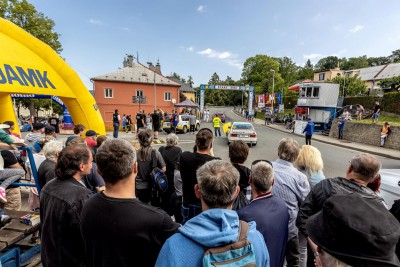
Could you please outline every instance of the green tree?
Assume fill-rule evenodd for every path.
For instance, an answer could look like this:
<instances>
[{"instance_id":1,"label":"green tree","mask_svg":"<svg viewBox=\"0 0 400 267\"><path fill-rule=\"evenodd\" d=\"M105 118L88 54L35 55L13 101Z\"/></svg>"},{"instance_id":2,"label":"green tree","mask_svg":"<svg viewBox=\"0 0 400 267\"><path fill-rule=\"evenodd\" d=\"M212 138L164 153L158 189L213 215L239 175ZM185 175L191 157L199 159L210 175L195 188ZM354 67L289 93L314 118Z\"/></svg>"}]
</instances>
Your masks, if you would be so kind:
<instances>
[{"instance_id":1,"label":"green tree","mask_svg":"<svg viewBox=\"0 0 400 267\"><path fill-rule=\"evenodd\" d=\"M346 77L338 76L331 80L334 84L335 83L339 84L339 95L343 96L343 88L345 92L345 96L354 96L356 95L365 93L367 89L367 87L364 82L360 79L356 77Z\"/></svg>"},{"instance_id":2,"label":"green tree","mask_svg":"<svg viewBox=\"0 0 400 267\"><path fill-rule=\"evenodd\" d=\"M220 79L217 73L215 71L214 73L211 77L208 83L209 84L214 84L214 85L219 83L220 81Z\"/></svg>"},{"instance_id":3,"label":"green tree","mask_svg":"<svg viewBox=\"0 0 400 267\"><path fill-rule=\"evenodd\" d=\"M392 61L396 63L400 62L400 49L393 51L391 57L391 59L394 60Z\"/></svg>"},{"instance_id":4,"label":"green tree","mask_svg":"<svg viewBox=\"0 0 400 267\"><path fill-rule=\"evenodd\" d=\"M62 50L62 46L59 40L60 34L54 31L55 22L51 19L46 16L42 13L37 11L36 8L25 0L0 0L0 16L12 22L25 30L42 41L50 46L54 50L59 54Z\"/></svg>"},{"instance_id":5,"label":"green tree","mask_svg":"<svg viewBox=\"0 0 400 267\"><path fill-rule=\"evenodd\" d=\"M365 68L369 66L369 63L366 55L363 56L350 58L343 64L340 65L340 68L344 70L351 70L356 69Z\"/></svg>"},{"instance_id":6,"label":"green tree","mask_svg":"<svg viewBox=\"0 0 400 267\"><path fill-rule=\"evenodd\" d=\"M298 66L293 62L291 58L287 57L282 57L284 58L278 58L277 60L279 64L279 72L281 76L284 81L284 86L285 88L289 87L295 83L298 79Z\"/></svg>"},{"instance_id":7,"label":"green tree","mask_svg":"<svg viewBox=\"0 0 400 267\"><path fill-rule=\"evenodd\" d=\"M395 77L384 79L381 81L380 82L380 87L383 88L390 88L392 92L393 91L398 91L398 90L400 87L400 76L395 76Z\"/></svg>"},{"instance_id":8,"label":"green tree","mask_svg":"<svg viewBox=\"0 0 400 267\"><path fill-rule=\"evenodd\" d=\"M315 70L318 71L323 71L327 70L334 69L338 66L339 61L338 57L334 56L327 56L329 57L321 58L315 66Z\"/></svg>"},{"instance_id":9,"label":"green tree","mask_svg":"<svg viewBox=\"0 0 400 267\"><path fill-rule=\"evenodd\" d=\"M388 61L388 57L370 57L366 60L368 61L368 66L378 66L382 65L387 64L389 60Z\"/></svg>"},{"instance_id":10,"label":"green tree","mask_svg":"<svg viewBox=\"0 0 400 267\"><path fill-rule=\"evenodd\" d=\"M190 84L191 88L194 82L193 81L193 79L191 75L190 74L188 77L187 83Z\"/></svg>"},{"instance_id":11,"label":"green tree","mask_svg":"<svg viewBox=\"0 0 400 267\"><path fill-rule=\"evenodd\" d=\"M299 80L312 79L314 75L314 68L310 60L311 59L308 59L304 66L305 67L300 67L298 71L298 78Z\"/></svg>"},{"instance_id":12,"label":"green tree","mask_svg":"<svg viewBox=\"0 0 400 267\"><path fill-rule=\"evenodd\" d=\"M273 58L266 55L257 55L246 59L244 64L242 72L242 79L245 83L255 87L255 93L258 94L263 93L272 92L273 84L275 85L275 88L283 88L284 81L281 76L279 72L279 64L277 60Z\"/></svg>"}]
</instances>

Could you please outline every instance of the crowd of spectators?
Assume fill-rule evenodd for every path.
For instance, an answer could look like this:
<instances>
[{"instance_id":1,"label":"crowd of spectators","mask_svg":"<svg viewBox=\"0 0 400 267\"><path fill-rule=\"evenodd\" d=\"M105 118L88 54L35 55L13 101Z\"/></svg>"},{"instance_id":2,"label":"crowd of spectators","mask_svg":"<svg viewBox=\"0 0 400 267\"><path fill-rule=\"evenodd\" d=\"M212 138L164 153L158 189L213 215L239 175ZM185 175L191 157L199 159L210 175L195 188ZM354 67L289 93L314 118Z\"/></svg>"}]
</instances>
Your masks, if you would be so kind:
<instances>
[{"instance_id":1,"label":"crowd of spectators","mask_svg":"<svg viewBox=\"0 0 400 267\"><path fill-rule=\"evenodd\" d=\"M378 177L381 165L378 159L370 154L360 153L344 166L345 177L324 177L321 152L311 145L300 146L294 139L284 138L278 143L276 159L260 159L252 162L249 169L244 165L250 153L246 143L237 140L229 145L229 162L221 159L222 155L213 149L214 136L212 130L204 128L197 132L193 151L183 151L179 146L179 138L173 133L168 135L166 145L154 150L151 142L158 136L146 127L136 134L141 148L136 150L130 142L116 138L109 139L79 125L74 127L74 136L69 138L65 147L57 138L55 130L38 123L33 125L33 131L25 143L19 143L0 127L1 150L0 181L4 170L15 169L19 179L26 172L9 149L15 148L15 144L31 146L35 151L34 158L41 190L39 202L37 191L32 190L30 208L41 212L41 256L43 266L215 266L221 252L228 262L246 262L247 266L400 266L397 244L400 236L400 224L371 185ZM161 194L156 191L152 169L155 165L167 175L168 189ZM80 138L84 132L87 139Z\"/></svg>"}]
</instances>

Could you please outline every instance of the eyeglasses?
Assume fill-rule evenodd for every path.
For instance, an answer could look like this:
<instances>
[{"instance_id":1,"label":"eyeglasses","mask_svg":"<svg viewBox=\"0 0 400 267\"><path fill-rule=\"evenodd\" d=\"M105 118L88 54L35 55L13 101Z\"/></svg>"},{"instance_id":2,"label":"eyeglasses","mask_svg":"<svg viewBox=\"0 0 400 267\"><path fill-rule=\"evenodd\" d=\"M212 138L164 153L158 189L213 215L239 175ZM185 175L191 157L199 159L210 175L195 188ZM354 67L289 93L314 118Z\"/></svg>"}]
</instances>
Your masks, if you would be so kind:
<instances>
[{"instance_id":1,"label":"eyeglasses","mask_svg":"<svg viewBox=\"0 0 400 267\"><path fill-rule=\"evenodd\" d=\"M270 161L261 159L259 160L257 160L253 161L251 165L253 166L258 163L260 162L264 162L268 163L272 168L273 166L273 165Z\"/></svg>"}]
</instances>

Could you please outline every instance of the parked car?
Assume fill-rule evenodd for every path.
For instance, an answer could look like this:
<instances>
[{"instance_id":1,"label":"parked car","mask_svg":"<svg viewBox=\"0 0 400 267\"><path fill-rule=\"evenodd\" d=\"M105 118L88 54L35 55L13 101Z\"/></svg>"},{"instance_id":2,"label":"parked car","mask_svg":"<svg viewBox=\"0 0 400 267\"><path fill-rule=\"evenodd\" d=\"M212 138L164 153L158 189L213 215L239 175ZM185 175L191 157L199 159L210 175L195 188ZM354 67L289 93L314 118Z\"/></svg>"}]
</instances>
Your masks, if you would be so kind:
<instances>
[{"instance_id":1,"label":"parked car","mask_svg":"<svg viewBox=\"0 0 400 267\"><path fill-rule=\"evenodd\" d=\"M400 199L400 169L381 169L380 171L381 179L381 183L379 195L384 199L389 208L391 208L395 200L396 200Z\"/></svg>"},{"instance_id":2,"label":"parked car","mask_svg":"<svg viewBox=\"0 0 400 267\"><path fill-rule=\"evenodd\" d=\"M190 115L179 115L178 119L179 121L177 126L176 129L177 132L181 132L186 133L190 130L190 126L189 121ZM173 123L169 120L167 119L163 121L162 128L164 132L169 133L171 132L171 123ZM195 128L197 132L200 128L200 122L197 118L196 120L196 126Z\"/></svg>"},{"instance_id":3,"label":"parked car","mask_svg":"<svg viewBox=\"0 0 400 267\"><path fill-rule=\"evenodd\" d=\"M216 115L220 118L222 123L225 123L225 117L224 113L220 112L217 112Z\"/></svg>"},{"instance_id":4,"label":"parked car","mask_svg":"<svg viewBox=\"0 0 400 267\"><path fill-rule=\"evenodd\" d=\"M228 146L231 142L235 141L240 140L252 146L257 144L257 134L252 124L247 122L233 122L228 132Z\"/></svg>"}]
</instances>

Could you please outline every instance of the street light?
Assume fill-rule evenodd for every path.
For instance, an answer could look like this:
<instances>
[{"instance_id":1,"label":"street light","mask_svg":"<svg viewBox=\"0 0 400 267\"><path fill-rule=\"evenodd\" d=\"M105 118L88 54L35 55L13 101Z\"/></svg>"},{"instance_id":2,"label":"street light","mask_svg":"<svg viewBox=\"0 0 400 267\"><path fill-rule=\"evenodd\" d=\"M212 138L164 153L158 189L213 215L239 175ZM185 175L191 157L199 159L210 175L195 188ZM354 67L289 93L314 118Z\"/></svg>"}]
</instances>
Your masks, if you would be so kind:
<instances>
[{"instance_id":1,"label":"street light","mask_svg":"<svg viewBox=\"0 0 400 267\"><path fill-rule=\"evenodd\" d=\"M275 70L273 69L271 69L269 70L273 72L273 80L272 95L272 99L271 104L272 102L272 113L274 113L274 82Z\"/></svg>"}]
</instances>

